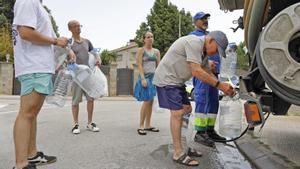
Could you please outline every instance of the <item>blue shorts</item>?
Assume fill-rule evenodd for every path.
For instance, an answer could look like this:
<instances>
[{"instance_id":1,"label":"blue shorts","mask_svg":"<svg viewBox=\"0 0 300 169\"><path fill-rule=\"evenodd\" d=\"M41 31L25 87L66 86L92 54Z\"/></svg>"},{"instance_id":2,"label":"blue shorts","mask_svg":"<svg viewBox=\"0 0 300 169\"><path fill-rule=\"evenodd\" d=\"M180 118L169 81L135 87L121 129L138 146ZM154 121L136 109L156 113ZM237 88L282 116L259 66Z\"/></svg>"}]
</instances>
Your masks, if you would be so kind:
<instances>
[{"instance_id":1,"label":"blue shorts","mask_svg":"<svg viewBox=\"0 0 300 169\"><path fill-rule=\"evenodd\" d=\"M34 91L45 95L49 95L52 94L53 90L53 87L52 74L48 73L33 73L31 74L27 74L19 76L18 79L21 84L21 91L20 95L22 96L27 95Z\"/></svg>"},{"instance_id":2,"label":"blue shorts","mask_svg":"<svg viewBox=\"0 0 300 169\"><path fill-rule=\"evenodd\" d=\"M190 101L189 101L187 92L185 90L185 86L179 87L181 86L173 86L169 85L171 86L157 87L156 86L159 105L161 108L165 108L171 110L178 110L183 109L183 105L190 105Z\"/></svg>"}]
</instances>

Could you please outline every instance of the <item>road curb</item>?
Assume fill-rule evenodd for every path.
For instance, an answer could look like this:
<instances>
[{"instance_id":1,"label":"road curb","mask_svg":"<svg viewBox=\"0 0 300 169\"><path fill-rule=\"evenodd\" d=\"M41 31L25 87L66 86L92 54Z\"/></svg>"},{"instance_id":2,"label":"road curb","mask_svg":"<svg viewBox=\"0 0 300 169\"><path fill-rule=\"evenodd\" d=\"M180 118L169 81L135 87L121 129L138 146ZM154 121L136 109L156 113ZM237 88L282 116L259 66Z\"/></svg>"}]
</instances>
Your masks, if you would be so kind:
<instances>
[{"instance_id":1,"label":"road curb","mask_svg":"<svg viewBox=\"0 0 300 169\"><path fill-rule=\"evenodd\" d=\"M247 134L235 142L237 146L237 147L240 151L251 164L257 169L293 169L295 168L295 164L289 160L285 160L274 152L264 144L261 142L250 133L248 131L248 134Z\"/></svg>"}]
</instances>

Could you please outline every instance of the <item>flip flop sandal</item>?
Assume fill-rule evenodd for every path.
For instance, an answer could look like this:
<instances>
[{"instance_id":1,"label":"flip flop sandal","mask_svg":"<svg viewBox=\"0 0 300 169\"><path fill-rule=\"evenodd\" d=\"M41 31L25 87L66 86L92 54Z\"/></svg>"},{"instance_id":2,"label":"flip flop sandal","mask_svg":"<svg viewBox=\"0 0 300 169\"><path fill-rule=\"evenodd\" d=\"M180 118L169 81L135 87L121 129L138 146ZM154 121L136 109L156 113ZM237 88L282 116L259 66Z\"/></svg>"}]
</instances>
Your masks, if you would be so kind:
<instances>
[{"instance_id":1,"label":"flip flop sandal","mask_svg":"<svg viewBox=\"0 0 300 169\"><path fill-rule=\"evenodd\" d=\"M145 129L137 129L138 134L141 135L146 135L147 133L146 134Z\"/></svg>"},{"instance_id":2,"label":"flip flop sandal","mask_svg":"<svg viewBox=\"0 0 300 169\"><path fill-rule=\"evenodd\" d=\"M200 163L196 163L194 164L190 162L197 162L197 161L190 157L186 154L185 153L182 155L177 159L172 158L174 159L172 160L180 164L182 164L188 166L198 166L199 164Z\"/></svg>"},{"instance_id":3,"label":"flip flop sandal","mask_svg":"<svg viewBox=\"0 0 300 169\"><path fill-rule=\"evenodd\" d=\"M159 132L159 129L154 127L149 127L151 128L146 128L143 130L154 132Z\"/></svg>"},{"instance_id":4,"label":"flip flop sandal","mask_svg":"<svg viewBox=\"0 0 300 169\"><path fill-rule=\"evenodd\" d=\"M187 155L190 156L197 157L201 157L203 154L200 152L194 149L189 147L188 150Z\"/></svg>"}]
</instances>

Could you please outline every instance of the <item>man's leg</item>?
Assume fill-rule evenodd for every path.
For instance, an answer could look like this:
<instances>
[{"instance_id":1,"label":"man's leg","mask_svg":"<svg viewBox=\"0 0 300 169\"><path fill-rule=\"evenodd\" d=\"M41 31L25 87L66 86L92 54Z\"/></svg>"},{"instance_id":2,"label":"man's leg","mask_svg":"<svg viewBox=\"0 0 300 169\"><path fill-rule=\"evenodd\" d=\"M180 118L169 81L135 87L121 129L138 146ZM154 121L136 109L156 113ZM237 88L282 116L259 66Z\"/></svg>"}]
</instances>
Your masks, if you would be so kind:
<instances>
[{"instance_id":1,"label":"man's leg","mask_svg":"<svg viewBox=\"0 0 300 169\"><path fill-rule=\"evenodd\" d=\"M91 124L92 122L93 115L94 105L94 101L93 100L89 100L87 101L87 105L88 119L88 124Z\"/></svg>"},{"instance_id":2,"label":"man's leg","mask_svg":"<svg viewBox=\"0 0 300 169\"><path fill-rule=\"evenodd\" d=\"M192 109L191 106L192 105L183 105L183 108L179 110L171 110L171 115L170 124L172 137L173 141L174 149L174 157L178 157L179 156L184 152L183 150L183 146L181 140L181 129L183 120L182 119L183 115L187 113L190 113Z\"/></svg>"},{"instance_id":3,"label":"man's leg","mask_svg":"<svg viewBox=\"0 0 300 169\"><path fill-rule=\"evenodd\" d=\"M21 96L21 103L20 110L15 122L14 129L14 140L15 146L16 162L16 166L17 168L21 168L27 165L28 161L27 162L29 146L36 150L36 146L32 146L32 144L35 144L35 140L31 142L30 140L36 138L36 136L33 136L37 133L35 131L31 131L32 129L37 127L32 126L43 104L45 97L45 96L34 91L33 92L27 95L23 96ZM32 136L30 135L33 134Z\"/></svg>"},{"instance_id":4,"label":"man's leg","mask_svg":"<svg viewBox=\"0 0 300 169\"><path fill-rule=\"evenodd\" d=\"M75 105L72 105L72 111L74 124L78 124L79 109L79 104Z\"/></svg>"},{"instance_id":5,"label":"man's leg","mask_svg":"<svg viewBox=\"0 0 300 169\"><path fill-rule=\"evenodd\" d=\"M181 142L181 133L182 117L185 112L184 113L184 109L179 109L181 110L171 110L170 124L172 139L173 139L174 153L173 158L176 159L183 153L183 148Z\"/></svg>"},{"instance_id":6,"label":"man's leg","mask_svg":"<svg viewBox=\"0 0 300 169\"><path fill-rule=\"evenodd\" d=\"M93 117L94 103L94 99L90 97L85 94L86 95L87 103L88 120L87 129L91 130L89 131L98 132L99 130L99 129L96 124L96 123L93 122Z\"/></svg>"}]
</instances>

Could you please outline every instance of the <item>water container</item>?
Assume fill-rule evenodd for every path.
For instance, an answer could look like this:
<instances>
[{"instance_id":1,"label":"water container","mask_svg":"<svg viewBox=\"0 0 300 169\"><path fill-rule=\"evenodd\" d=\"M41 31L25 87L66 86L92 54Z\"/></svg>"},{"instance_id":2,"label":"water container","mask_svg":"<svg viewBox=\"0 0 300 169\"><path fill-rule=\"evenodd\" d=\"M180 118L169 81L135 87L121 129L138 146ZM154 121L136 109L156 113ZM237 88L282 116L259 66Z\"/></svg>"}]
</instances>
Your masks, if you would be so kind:
<instances>
[{"instance_id":1,"label":"water container","mask_svg":"<svg viewBox=\"0 0 300 169\"><path fill-rule=\"evenodd\" d=\"M66 68L60 70L55 80L54 85L54 90L52 94L46 97L46 101L47 103L56 105L60 107L63 107L65 103L68 91L69 91L69 87L72 81L72 77L70 71L69 72Z\"/></svg>"},{"instance_id":2,"label":"water container","mask_svg":"<svg viewBox=\"0 0 300 169\"><path fill-rule=\"evenodd\" d=\"M227 96L223 98L220 102L219 117L219 134L225 137L228 137L233 138L238 136L241 134L242 126L242 118L244 111L243 107L243 103L239 98L238 94L233 98L231 98Z\"/></svg>"},{"instance_id":3,"label":"water container","mask_svg":"<svg viewBox=\"0 0 300 169\"><path fill-rule=\"evenodd\" d=\"M55 70L58 70L60 67L64 62L67 58L67 50L68 49L57 46L55 46L54 49L54 56Z\"/></svg>"},{"instance_id":4,"label":"water container","mask_svg":"<svg viewBox=\"0 0 300 169\"><path fill-rule=\"evenodd\" d=\"M81 88L83 90L91 97L95 99L99 98L99 97L103 96L103 87L105 84L100 83L102 82L96 74L92 72L92 71L88 66L84 65L78 65L74 63L68 65L68 69L70 70L73 77L74 82L78 84Z\"/></svg>"},{"instance_id":5,"label":"water container","mask_svg":"<svg viewBox=\"0 0 300 169\"><path fill-rule=\"evenodd\" d=\"M228 52L227 50L226 54L226 58L222 58L221 62L221 66L220 77L228 78L232 78L230 77L235 76L236 72L237 56L236 52Z\"/></svg>"}]
</instances>

